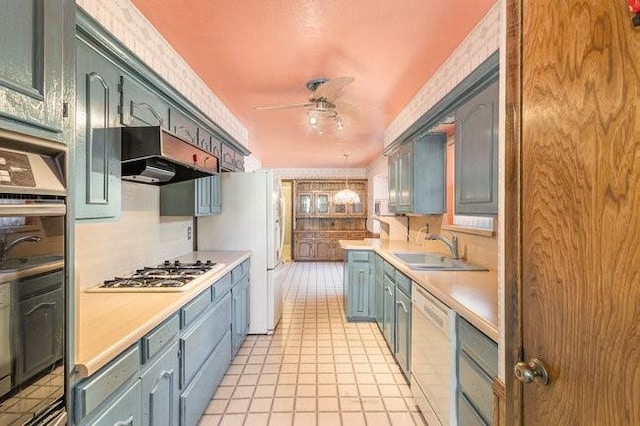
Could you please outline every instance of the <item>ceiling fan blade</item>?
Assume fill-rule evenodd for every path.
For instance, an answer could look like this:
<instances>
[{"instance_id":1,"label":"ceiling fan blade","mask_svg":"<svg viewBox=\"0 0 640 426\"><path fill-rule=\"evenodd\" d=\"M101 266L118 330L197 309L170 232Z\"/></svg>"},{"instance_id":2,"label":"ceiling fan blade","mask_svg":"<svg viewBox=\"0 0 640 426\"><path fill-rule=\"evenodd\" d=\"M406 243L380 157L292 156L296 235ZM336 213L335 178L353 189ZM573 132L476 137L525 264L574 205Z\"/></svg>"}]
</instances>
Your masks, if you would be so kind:
<instances>
[{"instance_id":1,"label":"ceiling fan blade","mask_svg":"<svg viewBox=\"0 0 640 426\"><path fill-rule=\"evenodd\" d=\"M346 86L354 81L354 78L350 76L346 76L344 77L340 77L333 79L328 80L322 84L318 86L316 90L310 95L310 101L323 99L330 102L334 101L341 90Z\"/></svg>"},{"instance_id":2,"label":"ceiling fan blade","mask_svg":"<svg viewBox=\"0 0 640 426\"><path fill-rule=\"evenodd\" d=\"M359 114L359 109L353 105L348 103L342 102L336 101L338 102L334 102L339 115L347 117L354 119L358 118Z\"/></svg>"},{"instance_id":3,"label":"ceiling fan blade","mask_svg":"<svg viewBox=\"0 0 640 426\"><path fill-rule=\"evenodd\" d=\"M316 105L314 104L316 103L308 102L301 102L303 103L288 104L282 105L260 106L255 106L254 109L257 110L268 110L279 109L300 108L304 108L312 106Z\"/></svg>"}]
</instances>

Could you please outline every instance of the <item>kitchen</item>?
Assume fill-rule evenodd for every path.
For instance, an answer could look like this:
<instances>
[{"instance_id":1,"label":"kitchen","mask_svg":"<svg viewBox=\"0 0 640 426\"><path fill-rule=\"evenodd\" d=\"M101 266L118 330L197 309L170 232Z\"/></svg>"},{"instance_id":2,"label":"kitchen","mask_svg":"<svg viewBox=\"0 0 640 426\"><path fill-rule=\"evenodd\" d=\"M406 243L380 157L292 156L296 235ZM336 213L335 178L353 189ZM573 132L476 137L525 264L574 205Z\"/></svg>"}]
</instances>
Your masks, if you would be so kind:
<instances>
[{"instance_id":1,"label":"kitchen","mask_svg":"<svg viewBox=\"0 0 640 426\"><path fill-rule=\"evenodd\" d=\"M573 424L633 424L638 417L632 385L638 373L630 369L638 356L624 348L638 342L632 307L638 296L633 272L638 256L637 247L628 245L637 227L635 184L639 173L633 164L635 122L624 115L631 107L625 95L611 101L604 93L632 92L638 87L634 71L637 37L625 4L571 6L579 2L537 5L518 1L488 2L443 59L425 85L424 77L407 97L409 104L388 120L368 161L356 160L355 152L370 149L354 143L353 164L358 167L349 178L368 178L370 195L379 190L371 182L388 173L384 149L391 157L394 141L429 123L419 120L500 49L501 123L499 154L499 204L492 238L456 232L470 264L494 263L496 295L491 339L499 345L499 365L493 390L498 409L510 424ZM60 73L50 81L82 81L76 87L96 90L104 102L87 117L84 103L67 102L76 96L66 84L50 110L32 107L40 112L19 120L21 98L12 90L2 105L3 148L14 150L18 143L41 147L46 158L56 159L59 152L70 153L58 177L70 173L67 182L67 286L67 307L80 302L78 311L70 309L67 345L72 345L75 332L84 337L83 290L107 279L192 252L195 238L203 238L196 214L162 215L162 190L120 179L120 136L109 132L96 132L96 139L86 138L86 122L97 128L148 125L155 120L183 138L203 134L221 169L253 171L269 164L284 179L316 177L343 179L347 170L338 166L342 152L331 166L316 164L297 169L292 161L298 150L315 159L323 149L315 132L309 138L313 143L289 150L280 164L268 158L271 153L213 94L130 2L78 2L79 13L72 2L48 2L44 16L59 24L45 37L47 49L60 49L60 39L73 46L78 26L78 66L100 64L101 76L87 68L81 80L75 72L74 52L68 50L46 68ZM381 236L396 239L415 238L427 224L435 232L442 226L437 219L409 215L377 220ZM519 385L512 366L523 360L531 364L518 367L537 382L537 366L531 358L539 358L549 366L550 385ZM108 147L111 161L84 169L73 162L96 147L94 141ZM576 45L586 60L573 62L564 45L533 42L549 33ZM232 281L222 285L243 285L245 256L224 262ZM579 365L602 368L603 374L585 378L573 369L572 358ZM576 72L562 79L546 61L547 56ZM260 106L294 102L296 97L263 96ZM137 70L149 65L162 77L142 80ZM165 309L175 311L166 294L148 295ZM260 111L260 120L277 123L283 120L273 111ZM584 405L598 386L605 403ZM595 80L593 69L608 69L612 80ZM427 249L446 253L447 247L439 241L428 241ZM615 292L605 291L603 281L616 273ZM588 55L603 45L617 54L612 56ZM69 365L86 354L67 347ZM567 415L546 408L550 401L560 401ZM419 280L418 276L396 261L397 272ZM615 351L601 338L616 330ZM166 116L152 114L166 99L170 95ZM153 328L150 313L142 329L140 339ZM123 352L112 347L99 366ZM67 392L68 406L77 414L74 392ZM603 145L601 141L619 139L624 133L628 142ZM27 241L14 249L24 250L42 246ZM535 321L556 332L542 336ZM568 95L560 100L544 94L564 91ZM541 121L557 129L563 138L542 127ZM215 315L213 289L207 314ZM544 154L561 162L564 168L545 161ZM130 108L118 109L120 92ZM184 113L201 126L193 131ZM603 118L601 104L615 111ZM504 114L504 103L512 107L516 115ZM372 213L374 197L369 195L367 210ZM565 115L571 127L554 119ZM5 18L3 28L20 20ZM142 90L150 85L159 90L150 94ZM614 358L619 370L603 361ZM600 124L593 132L586 130L592 122ZM95 19L108 31L96 31ZM361 79L357 79L345 91L345 97ZM95 174L96 180L81 174L87 170ZM114 329L104 324L105 338ZM50 189L37 196L54 197ZM100 344L102 331L91 338ZM596 351L579 350L588 344ZM134 2L146 13L144 2ZM86 304L88 314L99 314ZM358 103L362 115L370 113ZM375 229L370 216L367 229ZM586 340L575 337L580 329ZM571 25L554 25L565 19ZM208 259L183 258L185 262ZM123 46L138 56L128 55ZM597 173L599 163L607 165ZM584 96L587 104L576 102Z\"/></svg>"}]
</instances>

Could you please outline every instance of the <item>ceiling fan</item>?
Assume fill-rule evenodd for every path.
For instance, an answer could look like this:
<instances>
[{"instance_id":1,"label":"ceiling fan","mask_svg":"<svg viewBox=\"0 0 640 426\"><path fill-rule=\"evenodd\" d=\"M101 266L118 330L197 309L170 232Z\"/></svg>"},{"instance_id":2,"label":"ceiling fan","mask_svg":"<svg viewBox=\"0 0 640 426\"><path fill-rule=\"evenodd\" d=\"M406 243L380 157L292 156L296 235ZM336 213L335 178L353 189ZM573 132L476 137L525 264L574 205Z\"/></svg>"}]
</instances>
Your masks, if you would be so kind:
<instances>
[{"instance_id":1,"label":"ceiling fan","mask_svg":"<svg viewBox=\"0 0 640 426\"><path fill-rule=\"evenodd\" d=\"M350 76L345 76L332 79L319 78L310 80L306 83L306 87L313 92L309 96L308 101L304 102L289 104L265 106L256 106L255 110L291 109L289 108L305 108L307 111L309 125L315 129L322 119L331 119L335 120L337 129L340 130L344 128L344 124L340 114L355 116L358 110L352 105L337 100L341 92L346 86L354 81L354 78Z\"/></svg>"}]
</instances>

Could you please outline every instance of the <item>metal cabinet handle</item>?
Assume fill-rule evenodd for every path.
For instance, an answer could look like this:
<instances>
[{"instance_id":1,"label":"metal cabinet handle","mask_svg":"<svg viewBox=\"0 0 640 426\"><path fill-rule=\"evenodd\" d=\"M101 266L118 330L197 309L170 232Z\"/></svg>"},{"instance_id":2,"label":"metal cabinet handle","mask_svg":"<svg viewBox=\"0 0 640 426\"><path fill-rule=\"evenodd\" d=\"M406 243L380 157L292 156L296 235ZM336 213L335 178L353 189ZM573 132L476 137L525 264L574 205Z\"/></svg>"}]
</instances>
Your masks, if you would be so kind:
<instances>
[{"instance_id":1,"label":"metal cabinet handle","mask_svg":"<svg viewBox=\"0 0 640 426\"><path fill-rule=\"evenodd\" d=\"M57 304L54 302L45 302L37 305L33 308L24 314L26 315L30 315L39 309L43 307L53 307Z\"/></svg>"},{"instance_id":2,"label":"metal cabinet handle","mask_svg":"<svg viewBox=\"0 0 640 426\"><path fill-rule=\"evenodd\" d=\"M543 385L547 385L549 381L549 377L546 366L542 361L536 358L532 358L528 363L522 362L518 362L514 367L514 371L517 378L524 383L527 384L535 382Z\"/></svg>"},{"instance_id":3,"label":"metal cabinet handle","mask_svg":"<svg viewBox=\"0 0 640 426\"><path fill-rule=\"evenodd\" d=\"M163 120L155 110L152 106L147 103L143 102L138 103L134 101L131 101L131 114L133 117L133 111L134 107L138 107L147 109L154 117L158 122L160 126L163 126Z\"/></svg>"},{"instance_id":4,"label":"metal cabinet handle","mask_svg":"<svg viewBox=\"0 0 640 426\"><path fill-rule=\"evenodd\" d=\"M385 287L385 291L391 296L393 296L393 294L389 287Z\"/></svg>"},{"instance_id":5,"label":"metal cabinet handle","mask_svg":"<svg viewBox=\"0 0 640 426\"><path fill-rule=\"evenodd\" d=\"M129 418L123 421L119 421L114 424L114 426L120 426L133 425L133 416L130 416Z\"/></svg>"},{"instance_id":6,"label":"metal cabinet handle","mask_svg":"<svg viewBox=\"0 0 640 426\"><path fill-rule=\"evenodd\" d=\"M408 313L408 308L407 310L405 303L404 305L403 301L397 301L396 304L397 305L401 306L406 313Z\"/></svg>"}]
</instances>

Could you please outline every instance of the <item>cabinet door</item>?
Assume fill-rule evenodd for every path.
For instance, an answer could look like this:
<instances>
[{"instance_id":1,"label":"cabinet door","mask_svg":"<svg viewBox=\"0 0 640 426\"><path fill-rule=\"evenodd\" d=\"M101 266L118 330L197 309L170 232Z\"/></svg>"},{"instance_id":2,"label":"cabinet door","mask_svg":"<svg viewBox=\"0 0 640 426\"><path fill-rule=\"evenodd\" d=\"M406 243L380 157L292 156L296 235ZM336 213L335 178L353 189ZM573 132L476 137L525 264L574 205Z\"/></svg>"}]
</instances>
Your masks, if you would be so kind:
<instances>
[{"instance_id":1,"label":"cabinet door","mask_svg":"<svg viewBox=\"0 0 640 426\"><path fill-rule=\"evenodd\" d=\"M222 155L222 143L214 136L212 136L211 143L211 150L210 152L216 157L220 159L221 159Z\"/></svg>"},{"instance_id":2,"label":"cabinet door","mask_svg":"<svg viewBox=\"0 0 640 426\"><path fill-rule=\"evenodd\" d=\"M211 177L206 177L195 180L196 202L196 216L204 216L212 214L212 197L213 193L212 182Z\"/></svg>"},{"instance_id":3,"label":"cabinet door","mask_svg":"<svg viewBox=\"0 0 640 426\"><path fill-rule=\"evenodd\" d=\"M142 424L152 426L165 425L169 426L178 424L179 380L178 376L179 372L179 355L177 342L174 342L160 358L143 373L141 377L142 399Z\"/></svg>"},{"instance_id":4,"label":"cabinet door","mask_svg":"<svg viewBox=\"0 0 640 426\"><path fill-rule=\"evenodd\" d=\"M195 145L198 145L198 135L197 133L198 129L196 124L184 114L175 108L170 108L169 113L169 125L170 131L182 139L187 141Z\"/></svg>"},{"instance_id":5,"label":"cabinet door","mask_svg":"<svg viewBox=\"0 0 640 426\"><path fill-rule=\"evenodd\" d=\"M313 195L310 193L301 193L297 195L296 208L296 212L297 216L308 216L312 214L312 205Z\"/></svg>"},{"instance_id":6,"label":"cabinet door","mask_svg":"<svg viewBox=\"0 0 640 426\"><path fill-rule=\"evenodd\" d=\"M76 91L76 137L74 149L74 168L76 187L76 219L113 218L119 216L121 208L121 149L118 113L119 98L118 87L121 72L118 68L82 40L76 38L76 76L77 80Z\"/></svg>"},{"instance_id":7,"label":"cabinet door","mask_svg":"<svg viewBox=\"0 0 640 426\"><path fill-rule=\"evenodd\" d=\"M235 152L232 147L229 146L222 142L221 151L222 156L221 161L221 166L230 171L235 171L236 169L235 156Z\"/></svg>"},{"instance_id":8,"label":"cabinet door","mask_svg":"<svg viewBox=\"0 0 640 426\"><path fill-rule=\"evenodd\" d=\"M327 238L315 239L315 260L331 260L333 257L333 246L334 248L333 240Z\"/></svg>"},{"instance_id":9,"label":"cabinet door","mask_svg":"<svg viewBox=\"0 0 640 426\"><path fill-rule=\"evenodd\" d=\"M17 383L23 383L41 371L51 366L62 358L62 351L64 339L63 334L63 325L64 307L63 290L61 287L56 290L27 299L18 303L18 310L19 316L18 327L19 333L17 353L15 354L16 364L15 379Z\"/></svg>"},{"instance_id":10,"label":"cabinet door","mask_svg":"<svg viewBox=\"0 0 640 426\"><path fill-rule=\"evenodd\" d=\"M374 287L375 297L375 318L380 330L383 330L383 326L384 302L384 277L382 271L376 269L375 276L375 283Z\"/></svg>"},{"instance_id":11,"label":"cabinet door","mask_svg":"<svg viewBox=\"0 0 640 426\"><path fill-rule=\"evenodd\" d=\"M332 239L333 251L331 260L338 261L342 261L344 258L344 251L340 245L339 241L338 239L334 239L333 241Z\"/></svg>"},{"instance_id":12,"label":"cabinet door","mask_svg":"<svg viewBox=\"0 0 640 426\"><path fill-rule=\"evenodd\" d=\"M199 126L197 130L198 140L198 146L204 150L208 152L211 152L211 146L212 136L207 130L200 127Z\"/></svg>"},{"instance_id":13,"label":"cabinet door","mask_svg":"<svg viewBox=\"0 0 640 426\"><path fill-rule=\"evenodd\" d=\"M295 254L295 258L298 260L309 260L314 258L314 243L313 239L300 239L296 241L295 249L296 247Z\"/></svg>"},{"instance_id":14,"label":"cabinet door","mask_svg":"<svg viewBox=\"0 0 640 426\"><path fill-rule=\"evenodd\" d=\"M243 288L242 283L237 283L231 290L231 313L232 319L231 328L232 356L235 356L242 342L245 328L245 319L244 315L247 308L243 309L244 298L243 295Z\"/></svg>"},{"instance_id":15,"label":"cabinet door","mask_svg":"<svg viewBox=\"0 0 640 426\"><path fill-rule=\"evenodd\" d=\"M221 202L222 198L221 189L221 179L219 173L210 177L211 183L211 214L221 214L222 207Z\"/></svg>"},{"instance_id":16,"label":"cabinet door","mask_svg":"<svg viewBox=\"0 0 640 426\"><path fill-rule=\"evenodd\" d=\"M314 211L316 215L325 215L329 214L329 194L323 193L315 193L314 196Z\"/></svg>"},{"instance_id":17,"label":"cabinet door","mask_svg":"<svg viewBox=\"0 0 640 426\"><path fill-rule=\"evenodd\" d=\"M359 319L368 318L369 314L368 309L369 271L369 263L351 263L349 266L349 289L348 293L349 301L349 310L348 319Z\"/></svg>"},{"instance_id":18,"label":"cabinet door","mask_svg":"<svg viewBox=\"0 0 640 426\"><path fill-rule=\"evenodd\" d=\"M398 155L399 154L395 153L388 157L388 207L391 212L395 212L397 207L398 189Z\"/></svg>"},{"instance_id":19,"label":"cabinet door","mask_svg":"<svg viewBox=\"0 0 640 426\"><path fill-rule=\"evenodd\" d=\"M498 211L498 82L496 81L458 109L456 113L455 170L455 214L478 214L495 215Z\"/></svg>"},{"instance_id":20,"label":"cabinet door","mask_svg":"<svg viewBox=\"0 0 640 426\"><path fill-rule=\"evenodd\" d=\"M397 171L397 202L396 211L410 212L413 211L413 171L412 142L401 148L398 156Z\"/></svg>"},{"instance_id":21,"label":"cabinet door","mask_svg":"<svg viewBox=\"0 0 640 426\"><path fill-rule=\"evenodd\" d=\"M121 76L120 88L122 95L121 123L126 126L159 126L165 128L168 126L168 105L158 96L150 90L133 81L129 76Z\"/></svg>"},{"instance_id":22,"label":"cabinet door","mask_svg":"<svg viewBox=\"0 0 640 426\"><path fill-rule=\"evenodd\" d=\"M392 351L395 349L395 284L392 278L385 274L384 276L383 289L383 334L388 344Z\"/></svg>"},{"instance_id":23,"label":"cabinet door","mask_svg":"<svg viewBox=\"0 0 640 426\"><path fill-rule=\"evenodd\" d=\"M31 1L23 1L1 0L0 5L0 50L2 57L0 64L0 126L14 130L36 134L53 133L53 137L58 138L62 131L63 117L63 34L63 0Z\"/></svg>"},{"instance_id":24,"label":"cabinet door","mask_svg":"<svg viewBox=\"0 0 640 426\"><path fill-rule=\"evenodd\" d=\"M410 371L411 339L411 299L396 287L395 296L395 322L396 344L395 353L397 361L405 374L407 375Z\"/></svg>"}]
</instances>

